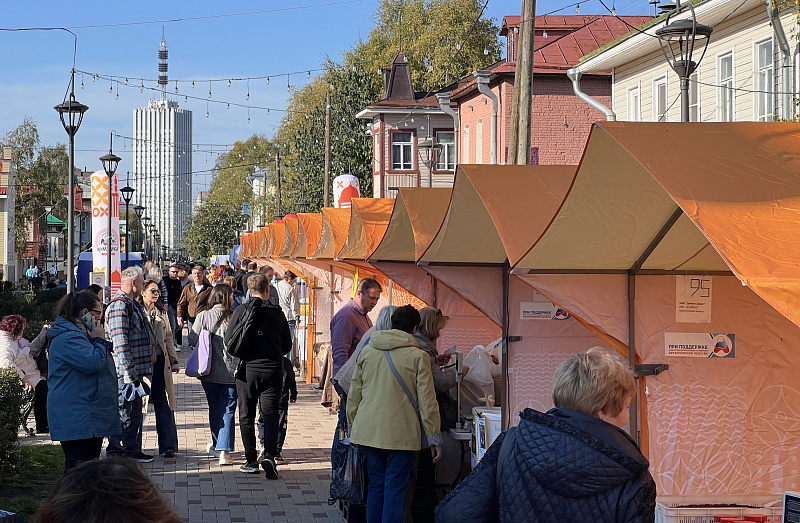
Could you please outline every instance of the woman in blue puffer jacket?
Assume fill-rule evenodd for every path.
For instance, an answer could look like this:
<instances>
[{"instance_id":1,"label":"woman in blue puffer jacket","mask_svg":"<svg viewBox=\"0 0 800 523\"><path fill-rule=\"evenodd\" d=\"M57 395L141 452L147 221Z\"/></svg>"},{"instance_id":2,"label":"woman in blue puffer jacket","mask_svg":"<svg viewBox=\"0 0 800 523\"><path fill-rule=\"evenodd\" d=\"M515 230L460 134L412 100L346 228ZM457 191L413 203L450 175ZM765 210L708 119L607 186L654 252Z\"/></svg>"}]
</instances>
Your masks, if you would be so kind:
<instances>
[{"instance_id":1,"label":"woman in blue puffer jacket","mask_svg":"<svg viewBox=\"0 0 800 523\"><path fill-rule=\"evenodd\" d=\"M65 472L82 462L99 458L104 437L119 432L120 424L117 402L117 381L110 343L106 342L102 322L102 306L96 294L88 291L83 291L76 294L68 293L58 304L56 310L57 317L55 325L48 329L47 336L51 341L49 353L49 376L48 419L52 441L60 441L65 457Z\"/></svg>"},{"instance_id":2,"label":"woman in blue puffer jacket","mask_svg":"<svg viewBox=\"0 0 800 523\"><path fill-rule=\"evenodd\" d=\"M656 486L648 470L649 464L634 441L622 428L628 424L630 403L636 391L635 379L628 365L615 355L596 347L587 352L573 355L559 365L555 373L552 398L556 407L545 413L526 408L520 415L519 425L500 435L470 475L440 503L436 510L436 521L441 522L519 522L544 523L557 522L650 523L654 521Z\"/></svg>"}]
</instances>

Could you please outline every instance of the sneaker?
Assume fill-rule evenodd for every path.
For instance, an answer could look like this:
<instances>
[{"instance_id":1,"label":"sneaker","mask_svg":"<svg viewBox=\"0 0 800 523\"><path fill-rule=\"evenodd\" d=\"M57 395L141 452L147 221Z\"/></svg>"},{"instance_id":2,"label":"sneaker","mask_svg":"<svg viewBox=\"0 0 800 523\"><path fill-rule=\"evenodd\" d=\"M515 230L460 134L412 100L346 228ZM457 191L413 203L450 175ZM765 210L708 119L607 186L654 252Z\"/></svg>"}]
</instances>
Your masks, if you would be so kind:
<instances>
[{"instance_id":1,"label":"sneaker","mask_svg":"<svg viewBox=\"0 0 800 523\"><path fill-rule=\"evenodd\" d=\"M142 463L148 463L154 461L154 456L140 452L133 456L133 457L137 462Z\"/></svg>"},{"instance_id":2,"label":"sneaker","mask_svg":"<svg viewBox=\"0 0 800 523\"><path fill-rule=\"evenodd\" d=\"M219 465L231 465L233 462L229 451L224 451L224 450L219 452Z\"/></svg>"},{"instance_id":3,"label":"sneaker","mask_svg":"<svg viewBox=\"0 0 800 523\"><path fill-rule=\"evenodd\" d=\"M206 452L212 456L218 458L220 455L219 451L216 450L213 443L209 443L206 447Z\"/></svg>"},{"instance_id":4,"label":"sneaker","mask_svg":"<svg viewBox=\"0 0 800 523\"><path fill-rule=\"evenodd\" d=\"M275 460L276 464L283 465L287 462L285 460L279 453L276 457L275 455L274 462Z\"/></svg>"},{"instance_id":5,"label":"sneaker","mask_svg":"<svg viewBox=\"0 0 800 523\"><path fill-rule=\"evenodd\" d=\"M174 348L175 352L180 352L182 351L181 346L176 345Z\"/></svg>"},{"instance_id":6,"label":"sneaker","mask_svg":"<svg viewBox=\"0 0 800 523\"><path fill-rule=\"evenodd\" d=\"M267 455L261 464L261 467L264 469L267 479L276 480L278 479L278 473L276 464L274 459Z\"/></svg>"},{"instance_id":7,"label":"sneaker","mask_svg":"<svg viewBox=\"0 0 800 523\"><path fill-rule=\"evenodd\" d=\"M264 459L266 454L266 452L265 448L261 448L257 457L257 463L261 463Z\"/></svg>"},{"instance_id":8,"label":"sneaker","mask_svg":"<svg viewBox=\"0 0 800 523\"><path fill-rule=\"evenodd\" d=\"M164 458L167 459L172 459L176 457L176 455L175 451L166 451L164 454Z\"/></svg>"},{"instance_id":9,"label":"sneaker","mask_svg":"<svg viewBox=\"0 0 800 523\"><path fill-rule=\"evenodd\" d=\"M246 463L241 466L239 470L244 473L251 474L259 474L259 470L258 463L253 462L251 463Z\"/></svg>"}]
</instances>

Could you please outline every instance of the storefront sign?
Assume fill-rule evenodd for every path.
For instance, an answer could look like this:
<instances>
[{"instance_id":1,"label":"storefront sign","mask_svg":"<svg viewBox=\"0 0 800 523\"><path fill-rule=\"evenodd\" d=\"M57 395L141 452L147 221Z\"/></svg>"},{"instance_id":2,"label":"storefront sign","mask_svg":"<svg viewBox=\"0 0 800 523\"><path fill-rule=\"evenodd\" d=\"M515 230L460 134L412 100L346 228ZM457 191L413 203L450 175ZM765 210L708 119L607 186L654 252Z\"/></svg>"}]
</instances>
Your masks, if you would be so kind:
<instances>
[{"instance_id":1,"label":"storefront sign","mask_svg":"<svg viewBox=\"0 0 800 523\"><path fill-rule=\"evenodd\" d=\"M711 323L712 276L676 276L676 317L675 321L679 323Z\"/></svg>"},{"instance_id":2,"label":"storefront sign","mask_svg":"<svg viewBox=\"0 0 800 523\"><path fill-rule=\"evenodd\" d=\"M534 293L534 301L530 302L520 302L520 320L561 320L566 319L570 316L565 310L560 308L539 293Z\"/></svg>"},{"instance_id":3,"label":"storefront sign","mask_svg":"<svg viewBox=\"0 0 800 523\"><path fill-rule=\"evenodd\" d=\"M91 175L92 207L92 234L93 272L106 273L109 260L111 264L111 285L113 295L119 290L121 281L119 222L119 202L118 179L113 176L109 192L109 179L104 171L96 171ZM111 216L111 229L109 232L109 212Z\"/></svg>"},{"instance_id":4,"label":"storefront sign","mask_svg":"<svg viewBox=\"0 0 800 523\"><path fill-rule=\"evenodd\" d=\"M727 358L735 358L735 334L729 333L725 334L721 333L672 333L665 333L665 355L677 357L693 357L704 358L708 357Z\"/></svg>"}]
</instances>

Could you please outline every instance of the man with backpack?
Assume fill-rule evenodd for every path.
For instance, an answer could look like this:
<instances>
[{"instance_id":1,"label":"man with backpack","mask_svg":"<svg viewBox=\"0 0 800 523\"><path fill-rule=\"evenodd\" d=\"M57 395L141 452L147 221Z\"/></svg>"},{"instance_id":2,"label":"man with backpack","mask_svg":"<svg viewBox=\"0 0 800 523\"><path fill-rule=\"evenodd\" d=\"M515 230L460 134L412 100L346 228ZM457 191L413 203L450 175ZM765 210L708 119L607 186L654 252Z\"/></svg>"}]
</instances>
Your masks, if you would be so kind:
<instances>
[{"instance_id":1,"label":"man with backpack","mask_svg":"<svg viewBox=\"0 0 800 523\"><path fill-rule=\"evenodd\" d=\"M241 437L245 451L246 463L239 468L242 473L259 474L255 432L256 410L258 404L264 423L264 439L265 455L261 465L268 479L278 479L276 458L278 453L279 406L283 385L283 356L291 352L292 344L288 323L281 309L269 303L269 286L266 277L259 273L253 273L246 279L251 298L247 303L235 309L229 321L224 340L227 353L240 359L240 365L236 375Z\"/></svg>"}]
</instances>

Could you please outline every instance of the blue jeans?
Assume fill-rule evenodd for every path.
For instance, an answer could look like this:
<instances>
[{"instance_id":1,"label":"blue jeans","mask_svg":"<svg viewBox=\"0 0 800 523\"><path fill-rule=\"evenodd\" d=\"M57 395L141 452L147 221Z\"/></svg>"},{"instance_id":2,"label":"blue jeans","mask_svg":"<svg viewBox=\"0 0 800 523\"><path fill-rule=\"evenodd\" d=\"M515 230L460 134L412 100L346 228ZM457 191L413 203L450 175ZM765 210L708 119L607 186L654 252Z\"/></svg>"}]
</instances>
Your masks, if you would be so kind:
<instances>
[{"instance_id":1,"label":"blue jeans","mask_svg":"<svg viewBox=\"0 0 800 523\"><path fill-rule=\"evenodd\" d=\"M142 441L143 406L142 398L137 396L135 400L131 401L126 401L121 391L125 385L123 378L118 378L118 403L120 422L120 433L108 436L107 455L120 455L124 454L134 458L141 451Z\"/></svg>"},{"instance_id":2,"label":"blue jeans","mask_svg":"<svg viewBox=\"0 0 800 523\"><path fill-rule=\"evenodd\" d=\"M287 322L289 326L291 339L292 339L292 350L288 356L293 363L297 357L296 350L296 320L288 320Z\"/></svg>"},{"instance_id":3,"label":"blue jeans","mask_svg":"<svg viewBox=\"0 0 800 523\"><path fill-rule=\"evenodd\" d=\"M153 405L155 416L155 422L158 438L159 455L169 451L178 451L178 439L174 413L171 409L168 400L164 375L165 358L163 354L158 356L153 367L153 371L150 401Z\"/></svg>"},{"instance_id":4,"label":"blue jeans","mask_svg":"<svg viewBox=\"0 0 800 523\"><path fill-rule=\"evenodd\" d=\"M235 413L237 402L236 386L232 384L219 384L206 381L201 381L209 407L209 422L211 429L212 443L217 451L233 451L235 435Z\"/></svg>"},{"instance_id":5,"label":"blue jeans","mask_svg":"<svg viewBox=\"0 0 800 523\"><path fill-rule=\"evenodd\" d=\"M410 476L416 451L388 450L365 446L361 446L366 457L367 469L369 480L367 504L367 523L403 523L406 504L406 490Z\"/></svg>"},{"instance_id":6,"label":"blue jeans","mask_svg":"<svg viewBox=\"0 0 800 523\"><path fill-rule=\"evenodd\" d=\"M176 309L172 306L168 306L167 310L171 331L172 329L173 336L175 340L175 344L178 345L179 343L180 337L177 333L177 314Z\"/></svg>"}]
</instances>

